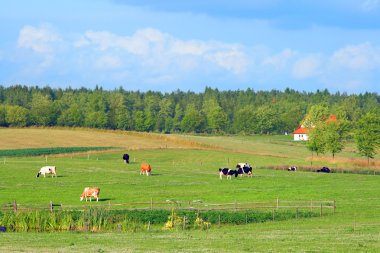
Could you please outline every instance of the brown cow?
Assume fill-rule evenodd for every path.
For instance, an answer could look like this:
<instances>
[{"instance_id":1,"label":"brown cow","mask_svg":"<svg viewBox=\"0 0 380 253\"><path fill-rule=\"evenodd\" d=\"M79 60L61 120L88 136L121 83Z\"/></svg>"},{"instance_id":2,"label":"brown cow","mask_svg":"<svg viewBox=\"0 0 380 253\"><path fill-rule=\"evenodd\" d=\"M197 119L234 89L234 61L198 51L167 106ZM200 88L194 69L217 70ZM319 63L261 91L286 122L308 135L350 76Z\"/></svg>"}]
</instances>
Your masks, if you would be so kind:
<instances>
[{"instance_id":1,"label":"brown cow","mask_svg":"<svg viewBox=\"0 0 380 253\"><path fill-rule=\"evenodd\" d=\"M83 200L85 197L87 203L87 198L89 198L91 203L92 197L93 197L98 201L99 198L100 188L96 187L85 187L83 193L81 194L80 201L84 201Z\"/></svg>"},{"instance_id":2,"label":"brown cow","mask_svg":"<svg viewBox=\"0 0 380 253\"><path fill-rule=\"evenodd\" d=\"M147 176L150 176L151 174L151 168L150 164L141 164L140 176L141 174L145 174L145 172Z\"/></svg>"}]
</instances>

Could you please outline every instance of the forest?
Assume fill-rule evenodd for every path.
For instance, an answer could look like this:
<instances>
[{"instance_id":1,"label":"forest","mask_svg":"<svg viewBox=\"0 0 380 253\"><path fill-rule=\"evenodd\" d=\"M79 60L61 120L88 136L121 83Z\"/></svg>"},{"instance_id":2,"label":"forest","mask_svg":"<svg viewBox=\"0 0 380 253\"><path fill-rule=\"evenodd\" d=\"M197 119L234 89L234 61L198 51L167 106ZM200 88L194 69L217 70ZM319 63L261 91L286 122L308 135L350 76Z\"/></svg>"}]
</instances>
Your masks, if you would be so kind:
<instances>
[{"instance_id":1,"label":"forest","mask_svg":"<svg viewBox=\"0 0 380 253\"><path fill-rule=\"evenodd\" d=\"M53 126L83 127L107 129L115 129L150 132L167 133L237 134L279 134L292 133L302 121L313 106L322 106L327 109L329 114L335 114L337 118L346 120L353 130L364 115L371 112L379 115L380 96L376 93L353 94L339 93L332 94L327 89L314 92L297 91L292 89L264 91L256 91L252 89L220 91L206 86L204 92L198 93L178 90L168 93L153 91L142 92L138 91L129 91L122 88L111 90L105 90L100 86L93 89L83 88L76 89L68 88L64 89L58 88L18 85L8 86L0 86L0 127Z\"/></svg>"}]
</instances>

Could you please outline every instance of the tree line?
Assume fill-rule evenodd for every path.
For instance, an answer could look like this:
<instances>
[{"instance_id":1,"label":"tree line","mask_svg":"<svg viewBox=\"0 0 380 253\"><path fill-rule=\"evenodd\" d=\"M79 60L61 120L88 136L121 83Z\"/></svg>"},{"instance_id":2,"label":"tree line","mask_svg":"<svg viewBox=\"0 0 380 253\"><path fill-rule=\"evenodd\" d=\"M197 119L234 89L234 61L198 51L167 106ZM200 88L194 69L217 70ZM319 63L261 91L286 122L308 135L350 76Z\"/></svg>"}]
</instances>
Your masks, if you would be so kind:
<instances>
[{"instance_id":1,"label":"tree line","mask_svg":"<svg viewBox=\"0 0 380 253\"><path fill-rule=\"evenodd\" d=\"M336 114L338 118L344 118L354 127L367 112L379 111L380 96L376 93L354 94L338 93L332 94L327 90L312 92L301 92L290 89L265 91L256 91L252 89L232 91L222 91L208 87L203 92L197 93L190 91L185 92L179 90L168 93L164 93L152 91L143 92L137 91L128 91L121 88L110 91L97 87L93 89L82 88L78 89L66 88L66 89L46 87L15 85L8 87L0 86L0 127L50 126L64 126L130 130L137 131L172 133L216 133L239 134L279 134L290 133L294 131L313 106L320 105L328 108L329 113Z\"/></svg>"},{"instance_id":2,"label":"tree line","mask_svg":"<svg viewBox=\"0 0 380 253\"><path fill-rule=\"evenodd\" d=\"M116 129L147 132L174 133L231 134L279 134L292 133L301 123L305 123L311 130L307 147L312 153L321 154L329 151L334 156L342 150L346 139L356 140L357 150L369 159L374 157L380 144L380 113L379 104L380 98L377 93L352 94L340 93L331 94L327 89L314 92L302 92L287 88L283 91L276 90L266 91L255 91L251 89L231 91L222 91L208 87L201 93L177 90L170 93L130 91L121 88L110 91L98 86L94 89L81 88L77 89L68 88L64 89L58 88L18 85L6 87L0 85L0 127L53 126L83 127L109 129ZM330 114L336 115L337 121L325 123Z\"/></svg>"}]
</instances>

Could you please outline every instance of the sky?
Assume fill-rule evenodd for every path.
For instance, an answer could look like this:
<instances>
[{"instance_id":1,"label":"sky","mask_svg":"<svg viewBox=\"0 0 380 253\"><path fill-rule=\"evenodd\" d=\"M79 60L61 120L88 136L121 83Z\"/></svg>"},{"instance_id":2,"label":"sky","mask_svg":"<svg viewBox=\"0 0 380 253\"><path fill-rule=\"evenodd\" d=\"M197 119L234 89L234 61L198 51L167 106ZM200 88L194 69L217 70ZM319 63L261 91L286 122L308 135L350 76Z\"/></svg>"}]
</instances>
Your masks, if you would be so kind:
<instances>
[{"instance_id":1,"label":"sky","mask_svg":"<svg viewBox=\"0 0 380 253\"><path fill-rule=\"evenodd\" d=\"M121 88L129 90L172 92L177 90L203 92L206 86L222 90L244 90L249 88L255 90L283 90L287 88L310 92L327 89L331 92L354 94L380 91L380 0L195 0L188 1L172 0L69 0L61 1L39 0L0 0L0 85L7 87L17 84L32 86L60 88L92 88L100 86L108 90Z\"/></svg>"}]
</instances>

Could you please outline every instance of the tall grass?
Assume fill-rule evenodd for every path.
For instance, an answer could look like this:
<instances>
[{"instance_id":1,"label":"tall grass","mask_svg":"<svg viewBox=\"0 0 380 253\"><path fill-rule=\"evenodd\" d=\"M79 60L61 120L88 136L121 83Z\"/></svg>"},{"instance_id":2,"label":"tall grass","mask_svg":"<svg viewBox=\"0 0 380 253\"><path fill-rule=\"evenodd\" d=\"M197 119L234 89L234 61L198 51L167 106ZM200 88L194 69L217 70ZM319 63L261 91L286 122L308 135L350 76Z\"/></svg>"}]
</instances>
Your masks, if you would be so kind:
<instances>
[{"instance_id":1,"label":"tall grass","mask_svg":"<svg viewBox=\"0 0 380 253\"><path fill-rule=\"evenodd\" d=\"M208 228L213 224L217 225L226 224L237 224L260 223L270 221L280 221L301 218L307 218L319 216L317 212L305 211L236 211L232 212L220 211L209 211L205 212L182 210L130 210L119 210L115 211L102 208L91 208L83 212L79 211L55 211L51 212L46 210L15 212L5 212L0 214L0 225L7 227L8 231L17 232L23 232L36 231L41 232L64 231L90 231L94 232L113 231L128 231L147 230L151 227L146 225L159 225L169 230L174 228L179 229L184 229L199 228L203 229ZM193 223L193 227L188 225Z\"/></svg>"}]
</instances>

